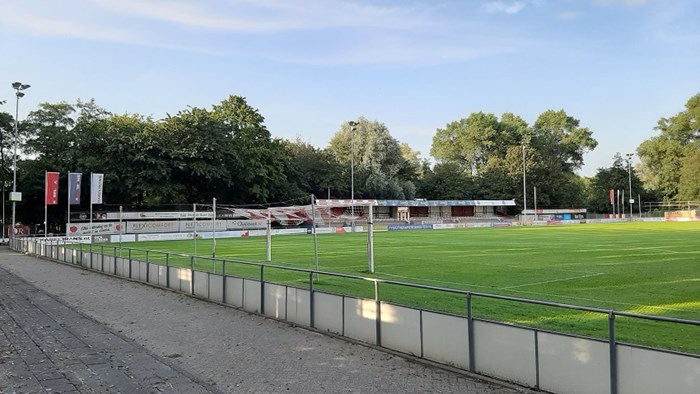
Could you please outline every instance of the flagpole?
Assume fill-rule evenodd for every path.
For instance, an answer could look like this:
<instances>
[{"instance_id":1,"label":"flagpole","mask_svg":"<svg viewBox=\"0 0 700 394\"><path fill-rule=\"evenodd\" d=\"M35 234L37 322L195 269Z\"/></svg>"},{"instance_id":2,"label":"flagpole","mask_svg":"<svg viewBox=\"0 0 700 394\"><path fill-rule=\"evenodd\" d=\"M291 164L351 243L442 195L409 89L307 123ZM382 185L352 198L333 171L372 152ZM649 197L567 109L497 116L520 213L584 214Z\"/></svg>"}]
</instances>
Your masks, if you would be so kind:
<instances>
[{"instance_id":1,"label":"flagpole","mask_svg":"<svg viewBox=\"0 0 700 394\"><path fill-rule=\"evenodd\" d=\"M70 216L71 194L71 172L68 172L68 180L67 201L67 219L66 230L65 235L68 236L69 235L70 223Z\"/></svg>"},{"instance_id":2,"label":"flagpole","mask_svg":"<svg viewBox=\"0 0 700 394\"><path fill-rule=\"evenodd\" d=\"M212 257L214 258L216 254L216 199L215 197L211 200L213 200L212 207L213 214L212 219Z\"/></svg>"},{"instance_id":3,"label":"flagpole","mask_svg":"<svg viewBox=\"0 0 700 394\"><path fill-rule=\"evenodd\" d=\"M48 173L49 172L45 171L45 202L44 231L44 235L45 243L46 245L47 234L48 230L47 215L47 204L48 206L47 199L49 191L48 178Z\"/></svg>"},{"instance_id":4,"label":"flagpole","mask_svg":"<svg viewBox=\"0 0 700 394\"><path fill-rule=\"evenodd\" d=\"M92 198L94 183L93 173L91 171L90 176L91 181L90 184L91 189L90 204L89 216L90 218L90 228L89 232L90 236L90 244L94 243L93 242L93 196Z\"/></svg>"}]
</instances>

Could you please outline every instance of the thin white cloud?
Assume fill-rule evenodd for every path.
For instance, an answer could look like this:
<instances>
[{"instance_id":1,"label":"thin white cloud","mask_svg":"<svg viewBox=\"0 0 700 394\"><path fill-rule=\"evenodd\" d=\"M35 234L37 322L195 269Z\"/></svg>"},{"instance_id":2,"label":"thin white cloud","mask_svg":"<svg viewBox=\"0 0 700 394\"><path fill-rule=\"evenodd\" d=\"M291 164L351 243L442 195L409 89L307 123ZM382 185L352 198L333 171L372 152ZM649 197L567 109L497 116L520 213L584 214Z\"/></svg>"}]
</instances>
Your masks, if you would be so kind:
<instances>
[{"instance_id":1,"label":"thin white cloud","mask_svg":"<svg viewBox=\"0 0 700 394\"><path fill-rule=\"evenodd\" d=\"M659 0L596 0L596 3L604 5L615 5L634 6L638 6L648 4L653 2L657 2Z\"/></svg>"},{"instance_id":2,"label":"thin white cloud","mask_svg":"<svg viewBox=\"0 0 700 394\"><path fill-rule=\"evenodd\" d=\"M477 19L451 20L452 16L442 8L421 5L396 7L369 5L348 0L330 1L299 0L292 2L277 0L212 0L193 2L182 0L92 0L84 2L79 10L67 7L65 2L50 0L27 0L23 2L8 2L0 4L0 22L33 34L58 39L65 38L164 48L199 53L253 57L291 63L321 65L368 64L376 65L413 66L466 60L523 50L531 44L520 36Z\"/></svg>"},{"instance_id":3,"label":"thin white cloud","mask_svg":"<svg viewBox=\"0 0 700 394\"><path fill-rule=\"evenodd\" d=\"M516 14L525 8L527 4L525 1L503 1L500 0L496 1L492 1L484 5L483 8L486 12L493 13L497 13Z\"/></svg>"},{"instance_id":4,"label":"thin white cloud","mask_svg":"<svg viewBox=\"0 0 700 394\"><path fill-rule=\"evenodd\" d=\"M425 13L429 8L418 10L412 7L384 7L362 4L349 1L323 2L300 0L292 2L269 0L260 1L244 0L236 0L224 3L198 2L166 0L154 0L146 2L138 0L91 0L96 4L111 11L142 18L147 18L203 28L247 32L276 32L290 30L308 30L335 27L376 27L398 29L408 29L425 24L429 19Z\"/></svg>"},{"instance_id":5,"label":"thin white cloud","mask_svg":"<svg viewBox=\"0 0 700 394\"><path fill-rule=\"evenodd\" d=\"M581 12L575 11L562 11L557 15L560 19L569 20L575 19L581 16L582 14Z\"/></svg>"}]
</instances>

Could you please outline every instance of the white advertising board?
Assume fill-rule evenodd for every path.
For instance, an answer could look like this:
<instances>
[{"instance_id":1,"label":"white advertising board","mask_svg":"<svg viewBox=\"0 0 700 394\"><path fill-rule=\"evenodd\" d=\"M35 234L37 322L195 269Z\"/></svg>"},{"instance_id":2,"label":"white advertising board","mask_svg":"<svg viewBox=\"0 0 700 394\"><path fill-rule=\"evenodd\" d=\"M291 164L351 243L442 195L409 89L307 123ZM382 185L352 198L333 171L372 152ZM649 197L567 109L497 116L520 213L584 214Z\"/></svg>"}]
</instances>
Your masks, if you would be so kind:
<instances>
[{"instance_id":1,"label":"white advertising board","mask_svg":"<svg viewBox=\"0 0 700 394\"><path fill-rule=\"evenodd\" d=\"M207 220L196 220L196 231L198 232L211 231L212 229L213 223L211 219ZM195 221L189 220L184 221L179 221L179 230L176 231L185 232L190 232L194 231ZM227 224L225 220L217 220L215 231L223 231L227 230Z\"/></svg>"},{"instance_id":2,"label":"white advertising board","mask_svg":"<svg viewBox=\"0 0 700 394\"><path fill-rule=\"evenodd\" d=\"M147 233L158 233L179 232L179 221L143 221L141 222L127 222L126 231L128 233L138 234Z\"/></svg>"},{"instance_id":3,"label":"white advertising board","mask_svg":"<svg viewBox=\"0 0 700 394\"><path fill-rule=\"evenodd\" d=\"M112 220L117 220L121 217L122 220L147 219L191 219L193 216L193 211L177 211L175 212L121 212L108 212L104 214L104 218ZM196 216L199 218L212 218L212 212L205 212L207 211L200 212L198 211Z\"/></svg>"},{"instance_id":4,"label":"white advertising board","mask_svg":"<svg viewBox=\"0 0 700 394\"><path fill-rule=\"evenodd\" d=\"M102 222L98 223L71 223L68 229L68 236L97 235L118 234L123 225L118 222Z\"/></svg>"},{"instance_id":5,"label":"white advertising board","mask_svg":"<svg viewBox=\"0 0 700 394\"><path fill-rule=\"evenodd\" d=\"M228 230L245 229L257 229L266 228L267 224L267 221L263 219L264 220L226 220L226 227Z\"/></svg>"}]
</instances>

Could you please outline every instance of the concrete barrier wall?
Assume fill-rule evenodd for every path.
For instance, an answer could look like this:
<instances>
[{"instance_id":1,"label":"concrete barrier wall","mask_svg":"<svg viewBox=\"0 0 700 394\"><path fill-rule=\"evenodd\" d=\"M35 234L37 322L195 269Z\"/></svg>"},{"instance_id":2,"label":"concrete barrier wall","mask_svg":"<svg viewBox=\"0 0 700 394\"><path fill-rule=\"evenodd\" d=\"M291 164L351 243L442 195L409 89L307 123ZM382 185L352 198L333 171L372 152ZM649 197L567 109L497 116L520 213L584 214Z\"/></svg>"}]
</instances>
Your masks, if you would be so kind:
<instances>
[{"instance_id":1,"label":"concrete barrier wall","mask_svg":"<svg viewBox=\"0 0 700 394\"><path fill-rule=\"evenodd\" d=\"M619 394L654 393L697 394L700 390L700 358L662 352L653 350L622 345L617 345L618 368L619 376L618 380Z\"/></svg>"},{"instance_id":2,"label":"concrete barrier wall","mask_svg":"<svg viewBox=\"0 0 700 394\"><path fill-rule=\"evenodd\" d=\"M209 274L209 297L208 297L211 301L218 302L224 302L223 296L224 282L225 278L221 275L213 274Z\"/></svg>"},{"instance_id":3,"label":"concrete barrier wall","mask_svg":"<svg viewBox=\"0 0 700 394\"><path fill-rule=\"evenodd\" d=\"M540 387L546 391L577 394L582 393L604 393L610 390L610 360L609 346L607 342L548 333L538 333L540 377Z\"/></svg>"},{"instance_id":4,"label":"concrete barrier wall","mask_svg":"<svg viewBox=\"0 0 700 394\"><path fill-rule=\"evenodd\" d=\"M469 369L469 357L468 324L466 318L424 311L422 312L423 344L423 353L422 357L435 361L465 369Z\"/></svg>"},{"instance_id":5,"label":"concrete barrier wall","mask_svg":"<svg viewBox=\"0 0 700 394\"><path fill-rule=\"evenodd\" d=\"M309 290L287 287L287 321L308 327L312 325L311 322L310 305L311 299Z\"/></svg>"},{"instance_id":6,"label":"concrete barrier wall","mask_svg":"<svg viewBox=\"0 0 700 394\"><path fill-rule=\"evenodd\" d=\"M533 330L511 326L479 321L474 321L474 354L476 371L535 388L537 381L535 359L535 343Z\"/></svg>"},{"instance_id":7,"label":"concrete barrier wall","mask_svg":"<svg viewBox=\"0 0 700 394\"><path fill-rule=\"evenodd\" d=\"M194 274L194 294L198 296L208 298L209 296L209 274L205 272L201 272L195 271Z\"/></svg>"},{"instance_id":8,"label":"concrete barrier wall","mask_svg":"<svg viewBox=\"0 0 700 394\"><path fill-rule=\"evenodd\" d=\"M254 280L244 279L243 290L243 309L250 312L256 313L260 313L261 299L261 285L259 281Z\"/></svg>"},{"instance_id":9,"label":"concrete barrier wall","mask_svg":"<svg viewBox=\"0 0 700 394\"><path fill-rule=\"evenodd\" d=\"M274 284L252 280L195 271L193 279L190 268L168 267L95 252L43 247L37 243L18 243L17 247L32 254L44 254L58 260L128 278L131 270L131 278L157 285L175 290L196 295L275 318L333 333L465 369L472 369L476 372L557 393L610 393L610 346L607 341L546 332L504 324L477 320L473 321L473 349L470 348L468 319L464 317L432 312L370 300L324 293ZM700 386L700 356L689 355L618 344L616 348L618 392L622 394L639 394L664 392L683 393L697 393ZM473 353L474 365L469 365L470 349Z\"/></svg>"},{"instance_id":10,"label":"concrete barrier wall","mask_svg":"<svg viewBox=\"0 0 700 394\"><path fill-rule=\"evenodd\" d=\"M422 352L421 331L421 311L411 308L393 305L385 303L381 303L380 311L381 315L381 345L388 348L417 356L421 356Z\"/></svg>"},{"instance_id":11,"label":"concrete barrier wall","mask_svg":"<svg viewBox=\"0 0 700 394\"><path fill-rule=\"evenodd\" d=\"M377 344L377 304L374 300L370 300L344 297L344 320L345 324L344 331L347 337L374 344Z\"/></svg>"},{"instance_id":12,"label":"concrete barrier wall","mask_svg":"<svg viewBox=\"0 0 700 394\"><path fill-rule=\"evenodd\" d=\"M226 277L225 292L225 303L237 307L243 307L243 288L244 280L240 278L230 277Z\"/></svg>"},{"instance_id":13,"label":"concrete barrier wall","mask_svg":"<svg viewBox=\"0 0 700 394\"><path fill-rule=\"evenodd\" d=\"M265 283L264 290L264 315L278 319L286 320L286 306L287 300L286 293L286 286L273 284L269 283Z\"/></svg>"},{"instance_id":14,"label":"concrete barrier wall","mask_svg":"<svg viewBox=\"0 0 700 394\"><path fill-rule=\"evenodd\" d=\"M343 314L343 296L314 292L314 324L317 329L343 335L344 330L343 323L344 323Z\"/></svg>"}]
</instances>

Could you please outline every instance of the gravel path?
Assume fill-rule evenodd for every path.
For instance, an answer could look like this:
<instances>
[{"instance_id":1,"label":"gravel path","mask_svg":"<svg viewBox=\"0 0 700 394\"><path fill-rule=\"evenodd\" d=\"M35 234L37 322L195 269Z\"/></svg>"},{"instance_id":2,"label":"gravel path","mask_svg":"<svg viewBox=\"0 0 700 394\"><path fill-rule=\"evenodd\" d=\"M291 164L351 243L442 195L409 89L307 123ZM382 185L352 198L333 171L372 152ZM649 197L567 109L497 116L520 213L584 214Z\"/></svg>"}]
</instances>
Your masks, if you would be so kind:
<instances>
[{"instance_id":1,"label":"gravel path","mask_svg":"<svg viewBox=\"0 0 700 394\"><path fill-rule=\"evenodd\" d=\"M161 392L164 388L171 392L275 392L320 393L335 392L370 393L446 392L499 394L533 392L522 388L479 379L417 362L368 347L342 340L228 307L195 299L185 295L48 261L22 255L3 247L0 251L0 277L9 284L15 274L28 289L23 290L31 305L39 303L31 297L47 297L64 307L66 316L72 313L91 322L94 327L84 322L78 325L102 333L101 343L109 343L103 337L117 338L121 348L110 345L105 350L119 360L113 368L166 370L169 379L155 379L146 372L131 373L145 375L138 381L147 383L144 392ZM0 343L0 393L27 392L6 378L17 374L17 364L6 360L22 358L31 345L24 342L6 344L9 340ZM7 296L0 300L0 321L8 320L1 313L11 305ZM132 359L120 353L126 351L141 355ZM99 390L93 391L76 386L77 392L105 392ZM17 324L32 324L15 318ZM57 330L63 328L58 324L51 327ZM163 384L180 384L182 388ZM103 373L110 372L109 368L102 368ZM32 333L32 326L24 330ZM33 285L43 290L32 289Z\"/></svg>"}]
</instances>

